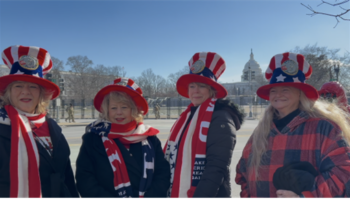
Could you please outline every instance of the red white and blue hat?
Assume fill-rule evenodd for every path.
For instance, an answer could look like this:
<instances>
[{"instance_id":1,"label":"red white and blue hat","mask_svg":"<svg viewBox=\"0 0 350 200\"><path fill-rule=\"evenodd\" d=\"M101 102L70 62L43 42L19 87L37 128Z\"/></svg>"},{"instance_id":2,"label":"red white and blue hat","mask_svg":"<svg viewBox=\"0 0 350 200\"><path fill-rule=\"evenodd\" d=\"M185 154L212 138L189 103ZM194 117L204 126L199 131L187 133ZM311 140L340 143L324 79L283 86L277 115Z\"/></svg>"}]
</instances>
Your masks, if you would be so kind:
<instances>
[{"instance_id":1,"label":"red white and blue hat","mask_svg":"<svg viewBox=\"0 0 350 200\"><path fill-rule=\"evenodd\" d=\"M2 53L2 58L4 62L10 69L10 74L5 76L0 77L0 92L3 92L9 84L15 81L22 81L34 83L39 85L43 87L48 91L53 92L52 99L54 99L60 94L60 90L58 86L52 82L45 79L42 77L46 74L52 69L52 62L50 54L44 49L39 47L31 46L26 46L17 45L6 48Z\"/></svg>"},{"instance_id":2,"label":"red white and blue hat","mask_svg":"<svg viewBox=\"0 0 350 200\"><path fill-rule=\"evenodd\" d=\"M265 76L270 83L261 87L257 91L257 95L265 100L269 100L269 93L271 88L279 86L288 86L297 88L301 90L305 93L306 97L312 100L317 100L319 96L317 90L312 86L304 82L309 79L312 73L312 68L310 64L306 61L304 56L301 54L289 53L288 51L287 53L279 54L275 55L271 60L267 70L266 69Z\"/></svg>"},{"instance_id":3,"label":"red white and blue hat","mask_svg":"<svg viewBox=\"0 0 350 200\"><path fill-rule=\"evenodd\" d=\"M225 88L221 84L217 83L218 78L222 75L226 68L226 64L222 57L218 54L213 52L202 52L200 53L195 53L190 60L188 64L190 69L190 73L182 76L178 80L176 86L179 94L184 97L189 98L188 92L188 88L190 83L197 82L207 84L213 87L217 92L216 98L223 98L227 96L227 92Z\"/></svg>"},{"instance_id":4,"label":"red white and blue hat","mask_svg":"<svg viewBox=\"0 0 350 200\"><path fill-rule=\"evenodd\" d=\"M129 95L133 100L138 108L143 111L143 115L147 114L148 110L148 104L146 100L142 95L143 95L143 93L140 87L131 79L123 77L124 78L119 78L114 80L114 83L103 88L97 93L94 99L94 106L98 111L102 112L101 106L104 98L106 95L112 92L123 92Z\"/></svg>"}]
</instances>

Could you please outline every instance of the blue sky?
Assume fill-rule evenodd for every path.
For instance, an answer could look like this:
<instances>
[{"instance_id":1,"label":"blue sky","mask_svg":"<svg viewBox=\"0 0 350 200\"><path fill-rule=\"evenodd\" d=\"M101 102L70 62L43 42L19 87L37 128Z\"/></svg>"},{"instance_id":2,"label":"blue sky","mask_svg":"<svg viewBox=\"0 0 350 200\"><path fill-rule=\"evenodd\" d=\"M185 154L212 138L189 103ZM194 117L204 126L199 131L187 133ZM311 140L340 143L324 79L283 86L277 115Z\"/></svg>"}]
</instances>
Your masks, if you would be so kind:
<instances>
[{"instance_id":1,"label":"blue sky","mask_svg":"<svg viewBox=\"0 0 350 200\"><path fill-rule=\"evenodd\" d=\"M309 4L316 8L322 0L214 0L210 1L198 0L187 1L183 0L171 1L165 0L151 1L145 0L141 1L119 1L115 0L105 1L34 1L0 0L0 51L12 45L38 46L47 49L51 55L66 62L68 57L79 55L86 56L93 61L95 65L100 64L108 66L120 65L124 67L128 77L135 77L140 75L143 70L150 68L157 74L166 78L170 73L176 72L183 68L194 53L204 51L218 52L226 60L227 68L218 81L225 82L239 81L245 64L249 59L251 47L256 60L264 72L273 55L293 49L297 46L303 47L308 44L316 44L333 49L337 48L341 49L341 55L350 48L350 22L341 21L335 29L336 20L332 17L320 16L311 17L305 14L311 13L299 3ZM322 4L318 9L330 12L336 10Z\"/></svg>"}]
</instances>

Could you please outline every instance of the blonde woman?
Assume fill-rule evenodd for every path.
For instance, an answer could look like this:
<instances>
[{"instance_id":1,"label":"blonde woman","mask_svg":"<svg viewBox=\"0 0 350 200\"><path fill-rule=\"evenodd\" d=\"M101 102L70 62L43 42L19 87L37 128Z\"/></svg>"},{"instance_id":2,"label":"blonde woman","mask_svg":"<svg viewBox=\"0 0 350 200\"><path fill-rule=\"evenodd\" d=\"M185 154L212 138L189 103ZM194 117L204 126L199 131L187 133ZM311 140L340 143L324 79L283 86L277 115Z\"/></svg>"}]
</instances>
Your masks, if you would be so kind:
<instances>
[{"instance_id":1,"label":"blonde woman","mask_svg":"<svg viewBox=\"0 0 350 200\"><path fill-rule=\"evenodd\" d=\"M168 162L164 158L160 142L156 135L160 132L156 129L143 124L143 117L148 111L148 105L146 100L142 96L142 91L133 80L126 78L119 78L114 81L114 84L102 88L96 95L94 101L94 106L100 113L100 119L92 123L86 128L86 132L83 137L83 142L76 163L76 178L78 190L82 197L165 197L170 184L170 167Z\"/></svg>"},{"instance_id":2,"label":"blonde woman","mask_svg":"<svg viewBox=\"0 0 350 200\"><path fill-rule=\"evenodd\" d=\"M200 52L193 55L189 61L190 73L185 75L181 76L177 82L177 90L181 96L191 99L191 103L174 124L171 130L170 136L164 149L166 158L170 162L171 168L171 187L167 196L174 197L231 197L230 174L230 167L232 155L236 142L236 130L239 130L243 121L243 115L231 101L222 99L227 96L227 91L217 80L225 70L226 66L225 62L221 56L214 52Z\"/></svg>"},{"instance_id":3,"label":"blonde woman","mask_svg":"<svg viewBox=\"0 0 350 200\"><path fill-rule=\"evenodd\" d=\"M270 84L260 87L257 92L260 97L270 101L270 104L245 147L241 158L237 166L236 183L242 187L241 197L342 197L350 195L350 151L348 143L350 139L350 131L346 112L334 104L318 101L318 91L313 87L304 82L311 76L312 69L302 54L284 53L273 56L265 74L266 78L270 80Z\"/></svg>"},{"instance_id":4,"label":"blonde woman","mask_svg":"<svg viewBox=\"0 0 350 200\"><path fill-rule=\"evenodd\" d=\"M70 152L68 144L62 132L62 130L54 120L46 116L46 111L50 101L58 96L60 92L58 86L51 82L44 79L43 75L47 73L51 70L52 64L51 58L48 52L44 49L38 47L12 46L4 50L2 57L4 62L10 69L10 74L6 76L0 77L0 99L1 97L0 115L0 197L79 197L78 193L75 186L74 177L69 158Z\"/></svg>"}]
</instances>

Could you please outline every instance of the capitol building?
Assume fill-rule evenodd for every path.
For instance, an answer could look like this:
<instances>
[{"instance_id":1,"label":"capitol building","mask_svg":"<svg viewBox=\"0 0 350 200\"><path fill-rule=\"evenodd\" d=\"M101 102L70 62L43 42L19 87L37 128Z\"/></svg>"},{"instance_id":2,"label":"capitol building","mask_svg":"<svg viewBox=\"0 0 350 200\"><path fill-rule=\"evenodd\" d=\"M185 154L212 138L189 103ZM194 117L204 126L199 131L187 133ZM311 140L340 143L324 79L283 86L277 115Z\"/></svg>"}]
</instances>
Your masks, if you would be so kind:
<instances>
[{"instance_id":1,"label":"capitol building","mask_svg":"<svg viewBox=\"0 0 350 200\"><path fill-rule=\"evenodd\" d=\"M222 84L226 89L228 93L228 95L240 95L238 96L244 95L242 96L251 95L255 95L255 93L260 86L267 83L264 83L264 79L262 71L259 64L254 58L253 50L252 52L251 50L250 58L243 68L240 82L228 83L222 83Z\"/></svg>"}]
</instances>

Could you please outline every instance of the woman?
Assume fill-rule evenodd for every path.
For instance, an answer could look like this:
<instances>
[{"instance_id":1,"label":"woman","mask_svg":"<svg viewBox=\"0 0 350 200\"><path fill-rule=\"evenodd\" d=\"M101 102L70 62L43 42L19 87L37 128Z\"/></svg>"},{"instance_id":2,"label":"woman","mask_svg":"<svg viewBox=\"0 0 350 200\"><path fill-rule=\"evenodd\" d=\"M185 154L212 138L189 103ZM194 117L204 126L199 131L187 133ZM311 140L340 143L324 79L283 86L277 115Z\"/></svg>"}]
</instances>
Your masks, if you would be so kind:
<instances>
[{"instance_id":1,"label":"woman","mask_svg":"<svg viewBox=\"0 0 350 200\"><path fill-rule=\"evenodd\" d=\"M337 197L350 196L350 160L349 156L350 151L348 143L350 136L350 131L345 112L334 104L318 100L318 91L304 82L311 76L312 69L302 54L284 53L273 56L265 74L266 78L270 80L270 84L260 87L257 92L258 96L271 102L244 149L242 157L237 166L236 183L242 187L241 197Z\"/></svg>"},{"instance_id":2,"label":"woman","mask_svg":"<svg viewBox=\"0 0 350 200\"><path fill-rule=\"evenodd\" d=\"M46 111L50 100L54 99L59 95L60 91L57 85L44 79L43 75L47 74L52 68L52 62L49 53L44 49L38 47L12 46L4 50L2 57L3 61L10 69L10 74L6 76L0 77L0 96L2 104L0 110L0 154L1 158L0 167L0 197L79 197L75 186L74 177L69 158L70 153L70 149L61 129L53 119L46 117Z\"/></svg>"},{"instance_id":3,"label":"woman","mask_svg":"<svg viewBox=\"0 0 350 200\"><path fill-rule=\"evenodd\" d=\"M191 104L188 107L180 116L173 126L168 140L164 150L166 158L170 163L171 167L171 187L167 196L174 197L230 197L231 193L230 180L230 166L232 154L236 141L236 132L241 126L243 119L243 114L239 112L236 106L229 101L220 99L226 97L227 93L224 87L216 82L226 68L224 60L217 53L207 52L195 53L189 62L190 74L184 75L177 80L177 90L179 94L191 100Z\"/></svg>"},{"instance_id":4,"label":"woman","mask_svg":"<svg viewBox=\"0 0 350 200\"><path fill-rule=\"evenodd\" d=\"M113 84L105 87L98 92L94 100L94 106L100 113L100 119L87 126L86 132L83 136L83 142L76 163L76 178L78 191L82 197L165 197L170 184L170 167L168 162L164 158L160 141L156 136L159 132L158 130L143 124L143 117L148 111L148 105L146 100L142 96L142 90L131 79L123 78L117 78Z\"/></svg>"}]
</instances>

